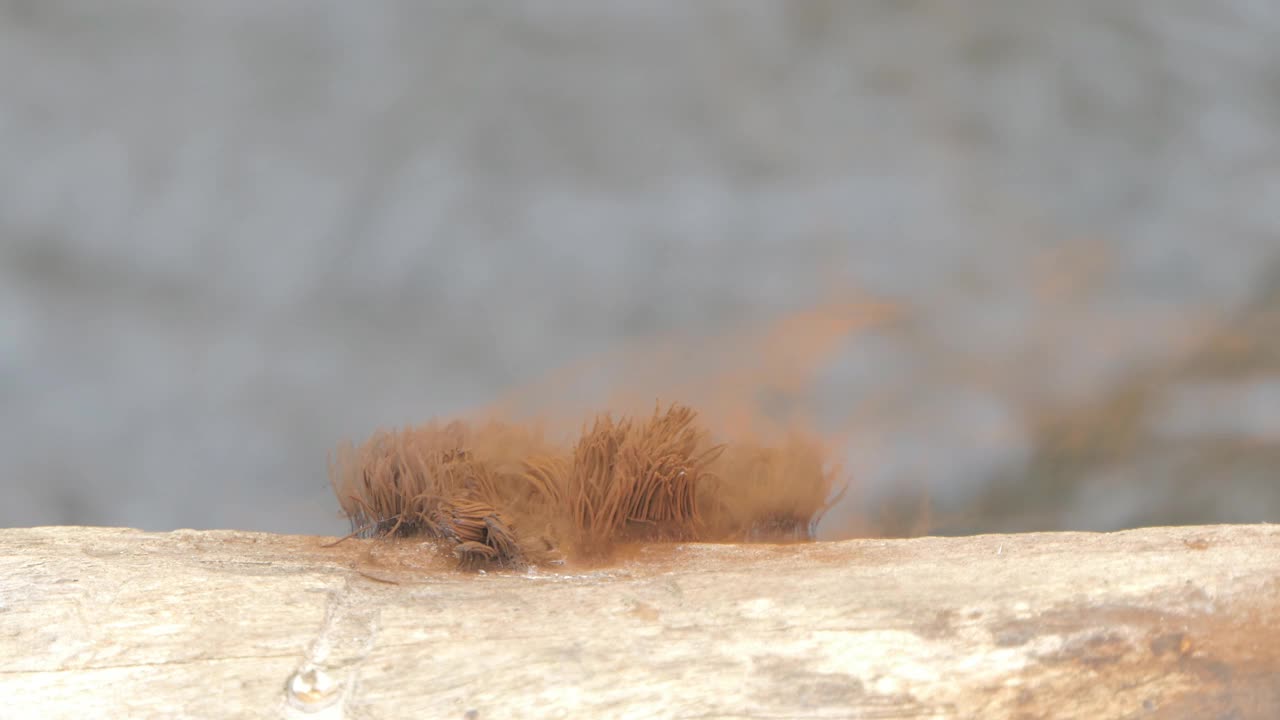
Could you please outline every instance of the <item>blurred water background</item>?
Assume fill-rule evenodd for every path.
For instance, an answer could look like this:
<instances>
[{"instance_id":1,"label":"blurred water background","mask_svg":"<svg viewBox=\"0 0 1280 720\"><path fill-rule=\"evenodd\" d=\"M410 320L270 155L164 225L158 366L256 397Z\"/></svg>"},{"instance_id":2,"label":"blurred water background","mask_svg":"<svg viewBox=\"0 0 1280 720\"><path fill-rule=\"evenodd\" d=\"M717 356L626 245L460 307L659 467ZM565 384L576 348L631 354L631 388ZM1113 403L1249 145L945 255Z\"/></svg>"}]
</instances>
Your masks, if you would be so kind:
<instances>
[{"instance_id":1,"label":"blurred water background","mask_svg":"<svg viewBox=\"0 0 1280 720\"><path fill-rule=\"evenodd\" d=\"M1259 0L899 1L555 2L0 0L0 485L0 525L93 524L337 533L345 530L325 478L325 456L338 441L479 406L546 373L642 337L701 336L762 325L819 302L833 279L903 309L899 323L848 339L811 392L822 417L861 428L846 459L859 487L832 515L876 517L884 533L1113 528L1157 524L1280 520L1280 5Z\"/></svg>"}]
</instances>

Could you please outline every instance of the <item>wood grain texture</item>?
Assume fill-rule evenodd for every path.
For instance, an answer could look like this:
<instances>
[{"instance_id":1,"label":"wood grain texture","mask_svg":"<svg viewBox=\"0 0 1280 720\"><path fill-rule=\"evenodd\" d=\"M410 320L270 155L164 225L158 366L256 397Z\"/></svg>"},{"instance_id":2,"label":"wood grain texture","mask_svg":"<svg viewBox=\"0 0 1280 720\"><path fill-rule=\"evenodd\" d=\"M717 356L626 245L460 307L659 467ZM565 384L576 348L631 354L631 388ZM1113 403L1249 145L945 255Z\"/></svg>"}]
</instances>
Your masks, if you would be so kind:
<instances>
[{"instance_id":1,"label":"wood grain texture","mask_svg":"<svg viewBox=\"0 0 1280 720\"><path fill-rule=\"evenodd\" d=\"M1280 526L1252 525L1145 529L1111 534L1064 533L840 542L781 546L674 545L637 548L615 567L478 575L457 573L427 545L353 540L325 549L326 538L219 531L148 533L125 529L58 527L0 531L0 718L418 718L621 717L720 718L1280 718Z\"/></svg>"}]
</instances>

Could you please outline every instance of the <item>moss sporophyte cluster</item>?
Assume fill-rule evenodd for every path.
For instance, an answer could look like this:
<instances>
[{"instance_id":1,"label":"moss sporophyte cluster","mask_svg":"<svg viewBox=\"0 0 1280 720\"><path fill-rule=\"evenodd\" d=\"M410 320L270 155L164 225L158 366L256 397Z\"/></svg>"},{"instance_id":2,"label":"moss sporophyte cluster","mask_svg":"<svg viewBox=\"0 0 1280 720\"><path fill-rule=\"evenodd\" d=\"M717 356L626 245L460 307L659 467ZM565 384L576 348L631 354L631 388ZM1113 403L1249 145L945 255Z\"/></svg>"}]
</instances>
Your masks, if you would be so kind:
<instances>
[{"instance_id":1,"label":"moss sporophyte cluster","mask_svg":"<svg viewBox=\"0 0 1280 720\"><path fill-rule=\"evenodd\" d=\"M574 443L557 444L529 426L493 421L475 424L458 421L376 433L361 446L343 446L331 465L331 479L342 508L358 535L369 537L423 537L435 539L465 567L518 567L606 557L618 543L661 541L769 541L810 539L817 520L834 502L835 472L827 468L822 445L814 439L793 434L770 446L751 439L716 442L690 407L674 404L643 419L599 413Z\"/></svg>"}]
</instances>

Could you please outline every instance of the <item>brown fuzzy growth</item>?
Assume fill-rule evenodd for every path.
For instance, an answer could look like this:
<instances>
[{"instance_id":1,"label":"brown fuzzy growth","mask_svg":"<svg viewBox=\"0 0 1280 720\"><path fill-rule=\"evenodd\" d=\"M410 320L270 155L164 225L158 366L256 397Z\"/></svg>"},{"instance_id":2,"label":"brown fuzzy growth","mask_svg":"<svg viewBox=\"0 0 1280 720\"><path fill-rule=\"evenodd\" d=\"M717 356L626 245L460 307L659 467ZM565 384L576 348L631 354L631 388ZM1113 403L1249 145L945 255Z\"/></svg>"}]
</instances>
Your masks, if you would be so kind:
<instances>
[{"instance_id":1,"label":"brown fuzzy growth","mask_svg":"<svg viewBox=\"0 0 1280 720\"><path fill-rule=\"evenodd\" d=\"M649 422L638 426L628 419L615 423L609 415L600 416L573 449L573 460L564 494L571 523L569 530L572 547L579 555L592 555L608 549L611 542L622 540L695 539L701 527L697 491L706 478L706 467L720 451L719 447L707 448L706 433L693 427L694 412L687 407L673 406L664 413L656 410Z\"/></svg>"},{"instance_id":2,"label":"brown fuzzy growth","mask_svg":"<svg viewBox=\"0 0 1280 720\"><path fill-rule=\"evenodd\" d=\"M712 444L709 433L695 424L696 412L675 404L643 421L601 414L572 448L556 447L528 429L497 423L475 427L459 422L377 433L360 448L344 447L331 465L332 482L342 508L360 536L372 537L424 537L438 540L458 559L460 567L521 566L556 562L566 556L587 559L606 557L617 543L672 540L697 541L808 539L818 518L831 504L832 474L825 472L819 446L796 437L775 448L752 443Z\"/></svg>"},{"instance_id":3,"label":"brown fuzzy growth","mask_svg":"<svg viewBox=\"0 0 1280 720\"><path fill-rule=\"evenodd\" d=\"M848 487L844 487L832 498L833 473L824 468L824 452L818 444L799 435L793 435L774 448L752 443L738 443L728 448L716 469L726 480L706 497L714 525L730 538L745 541L808 540L825 511L841 499Z\"/></svg>"}]
</instances>

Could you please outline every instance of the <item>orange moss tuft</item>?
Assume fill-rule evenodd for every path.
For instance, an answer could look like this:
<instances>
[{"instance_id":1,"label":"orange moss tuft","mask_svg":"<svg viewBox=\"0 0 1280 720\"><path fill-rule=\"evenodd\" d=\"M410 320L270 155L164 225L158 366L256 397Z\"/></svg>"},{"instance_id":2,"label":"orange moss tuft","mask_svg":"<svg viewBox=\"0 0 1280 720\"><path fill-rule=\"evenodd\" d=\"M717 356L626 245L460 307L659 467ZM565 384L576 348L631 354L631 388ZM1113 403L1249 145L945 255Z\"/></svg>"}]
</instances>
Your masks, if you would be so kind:
<instances>
[{"instance_id":1,"label":"orange moss tuft","mask_svg":"<svg viewBox=\"0 0 1280 720\"><path fill-rule=\"evenodd\" d=\"M748 442L730 445L714 469L719 481L716 487L702 498L715 527L728 539L747 541L803 540L812 538L817 523L826 511L843 497L847 484L832 498L836 471L827 469L825 454L821 444L794 433L778 446L770 447Z\"/></svg>"},{"instance_id":2,"label":"orange moss tuft","mask_svg":"<svg viewBox=\"0 0 1280 720\"><path fill-rule=\"evenodd\" d=\"M690 407L674 404L642 421L599 414L570 449L548 442L534 429L494 422L474 427L458 421L376 434L360 447L344 446L331 464L331 478L343 512L352 520L356 535L371 537L424 537L436 539L456 556L461 567L518 566L558 562L565 556L587 559L606 558L618 543L657 541L734 541L810 539L818 518L829 506L834 473L825 470L821 445L795 435L777 448L750 442L715 444Z\"/></svg>"}]
</instances>

